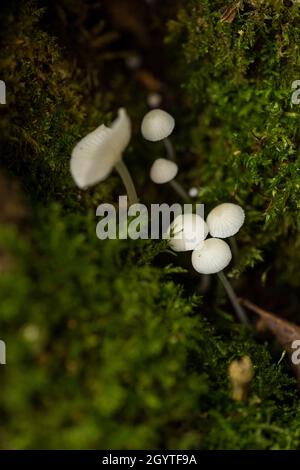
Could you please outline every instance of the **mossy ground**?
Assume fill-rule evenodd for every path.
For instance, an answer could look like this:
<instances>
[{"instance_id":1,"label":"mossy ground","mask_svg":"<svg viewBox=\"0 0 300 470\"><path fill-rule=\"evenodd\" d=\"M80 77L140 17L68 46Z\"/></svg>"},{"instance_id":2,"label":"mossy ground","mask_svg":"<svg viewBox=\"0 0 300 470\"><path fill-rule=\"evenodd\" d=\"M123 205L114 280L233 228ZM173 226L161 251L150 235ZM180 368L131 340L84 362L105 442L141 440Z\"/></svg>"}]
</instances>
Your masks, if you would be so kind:
<instances>
[{"instance_id":1,"label":"mossy ground","mask_svg":"<svg viewBox=\"0 0 300 470\"><path fill-rule=\"evenodd\" d=\"M184 185L201 187L199 201L211 206L226 199L240 203L246 209L247 221L238 239L242 262L231 271L240 293L255 299L297 322L299 318L299 216L299 110L290 104L290 83L299 77L299 7L296 2L246 1L231 24L220 22L225 1L164 2L164 7L132 7L133 19L117 23L115 14L122 2L104 2L104 9L79 1L54 2L44 10L43 3L25 1L2 7L1 77L7 84L7 105L1 108L1 156L7 179L16 178L22 186L23 201L9 192L2 198L0 237L1 249L11 260L9 266L0 266L0 337L7 343L7 366L1 366L0 409L1 424L0 445L2 449L62 448L273 449L297 449L300 442L300 400L287 357L280 363L281 349L237 324L217 282L213 281L209 292L201 299L197 294L198 277L190 271L182 273L178 266L189 266L185 259L171 257L160 242L98 241L95 232L96 225L95 208L103 201L112 203L123 190L116 176L86 193L76 189L69 173L70 152L77 139L101 122L109 122L118 106L126 105L134 123L134 138L125 158L133 170L141 199L147 203L176 197L165 189L155 189L146 176L151 162L162 150L159 145L146 145L139 135L139 123L146 110L147 90L159 81L165 105L177 118L174 142L181 168L179 178ZM227 372L230 361L246 353L253 361L255 374L246 403L234 403L231 398ZM127 70L123 60L135 50L144 57L144 76ZM13 199L19 207L19 217L4 217ZM153 58L153 51L160 51L165 36L163 59Z\"/></svg>"}]
</instances>

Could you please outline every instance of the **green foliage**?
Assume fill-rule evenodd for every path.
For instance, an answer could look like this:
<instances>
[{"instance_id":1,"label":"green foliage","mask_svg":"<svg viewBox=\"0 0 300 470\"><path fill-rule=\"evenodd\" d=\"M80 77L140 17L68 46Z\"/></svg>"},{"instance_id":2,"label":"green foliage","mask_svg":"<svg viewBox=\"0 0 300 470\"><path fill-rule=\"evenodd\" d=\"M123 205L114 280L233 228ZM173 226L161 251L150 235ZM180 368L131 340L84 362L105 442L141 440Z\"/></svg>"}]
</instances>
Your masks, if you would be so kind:
<instances>
[{"instance_id":1,"label":"green foliage","mask_svg":"<svg viewBox=\"0 0 300 470\"><path fill-rule=\"evenodd\" d=\"M260 346L246 333L232 323L219 334L203 319L194 300L184 298L182 290L171 279L170 269L164 271L144 263L134 267L131 260L137 247L126 241L99 241L95 236L95 222L92 216L65 215L56 205L36 213L36 227L27 243L12 229L1 230L1 243L18 262L14 268L0 277L1 336L8 346L8 366L1 369L0 411L2 418L0 448L251 448L292 448L299 444L299 433L296 423L300 416L292 406L296 395L294 382L272 360L265 346ZM256 370L256 377L247 405L235 405L231 400L226 367L235 356L250 353ZM289 431L284 430L288 419ZM138 248L142 251L143 241Z\"/></svg>"},{"instance_id":2,"label":"green foliage","mask_svg":"<svg viewBox=\"0 0 300 470\"><path fill-rule=\"evenodd\" d=\"M300 174L299 169L299 106L291 104L292 82L299 79L299 27L300 12L298 2L274 1L264 2L242 1L232 23L221 22L222 14L228 5L227 1L205 1L191 0L182 4L177 20L170 21L168 42L179 47L184 54L178 53L184 85L184 98L190 109L189 132L184 141L191 142L190 148L197 166L189 172L195 184L201 187L200 200L208 205L225 200L240 203L246 210L247 217L245 229L241 235L246 246L267 252L274 250L275 242L278 254L273 261L277 266L278 272L297 285L300 279L297 267L299 263L298 250L286 250L286 245L299 245Z\"/></svg>"}]
</instances>

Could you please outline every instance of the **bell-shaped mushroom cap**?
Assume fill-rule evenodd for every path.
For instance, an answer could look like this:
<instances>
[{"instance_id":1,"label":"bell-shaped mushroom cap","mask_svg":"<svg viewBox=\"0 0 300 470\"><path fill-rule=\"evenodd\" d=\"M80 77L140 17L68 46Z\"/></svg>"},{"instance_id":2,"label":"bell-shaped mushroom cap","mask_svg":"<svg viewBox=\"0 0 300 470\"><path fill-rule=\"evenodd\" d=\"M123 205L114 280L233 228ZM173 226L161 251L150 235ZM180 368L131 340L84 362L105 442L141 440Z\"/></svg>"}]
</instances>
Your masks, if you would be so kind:
<instances>
[{"instance_id":1,"label":"bell-shaped mushroom cap","mask_svg":"<svg viewBox=\"0 0 300 470\"><path fill-rule=\"evenodd\" d=\"M163 184L168 182L174 179L177 174L178 170L178 166L175 162L162 158L160 158L155 160L150 170L150 177L153 182L157 184Z\"/></svg>"},{"instance_id":2,"label":"bell-shaped mushroom cap","mask_svg":"<svg viewBox=\"0 0 300 470\"><path fill-rule=\"evenodd\" d=\"M207 219L207 223L209 227L209 231L212 237L226 238L235 235L240 229L244 222L245 218L245 214L243 209L238 205L230 203L224 203L217 206L208 214Z\"/></svg>"},{"instance_id":3,"label":"bell-shaped mushroom cap","mask_svg":"<svg viewBox=\"0 0 300 470\"><path fill-rule=\"evenodd\" d=\"M200 247L195 249L192 254L192 265L196 271L202 274L212 274L217 273L221 271L231 262L232 256L230 248L228 244L224 241L220 239L216 238L211 238L206 240L202 243Z\"/></svg>"},{"instance_id":4,"label":"bell-shaped mushroom cap","mask_svg":"<svg viewBox=\"0 0 300 470\"><path fill-rule=\"evenodd\" d=\"M178 252L183 251L187 251L195 249L205 239L208 233L208 228L206 223L203 218L196 214L188 213L186 214L178 215L174 220L170 226L168 230L168 235L170 239L169 245L173 250Z\"/></svg>"},{"instance_id":5,"label":"bell-shaped mushroom cap","mask_svg":"<svg viewBox=\"0 0 300 470\"><path fill-rule=\"evenodd\" d=\"M70 167L72 176L78 187L85 188L104 180L110 173L115 165L122 157L122 153L130 141L131 131L131 123L125 109L121 108L118 112L118 118L112 123L111 127L107 127L103 124L87 135L77 143L72 152Z\"/></svg>"},{"instance_id":6,"label":"bell-shaped mushroom cap","mask_svg":"<svg viewBox=\"0 0 300 470\"><path fill-rule=\"evenodd\" d=\"M174 128L175 124L175 120L171 115L164 111L160 109L153 109L146 114L143 119L141 126L141 131L143 136L146 140L153 141L159 141L169 136L172 132Z\"/></svg>"}]
</instances>

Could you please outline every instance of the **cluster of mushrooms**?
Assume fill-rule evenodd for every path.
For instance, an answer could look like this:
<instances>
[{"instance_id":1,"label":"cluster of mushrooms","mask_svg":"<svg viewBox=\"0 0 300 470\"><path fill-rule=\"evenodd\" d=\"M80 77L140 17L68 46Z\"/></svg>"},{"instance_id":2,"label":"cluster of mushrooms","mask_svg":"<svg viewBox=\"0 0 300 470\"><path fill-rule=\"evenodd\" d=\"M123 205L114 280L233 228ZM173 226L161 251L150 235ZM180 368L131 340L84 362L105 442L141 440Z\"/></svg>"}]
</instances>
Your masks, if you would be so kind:
<instances>
[{"instance_id":1,"label":"cluster of mushrooms","mask_svg":"<svg viewBox=\"0 0 300 470\"><path fill-rule=\"evenodd\" d=\"M241 322L248 326L248 321L245 313L239 302L233 289L223 271L229 264L232 258L231 247L223 240L228 237L234 247L235 242L232 237L239 231L245 220L244 210L238 205L230 203L223 203L214 208L208 215L206 221L199 214L185 213L175 218L168 230L169 246L176 252L192 251L191 261L194 269L202 275L217 274L224 287ZM125 108L120 108L117 119L108 127L103 124L79 141L72 151L70 167L73 178L79 188L85 189L106 179L115 167L122 180L127 192L129 205L137 203L138 199L134 184L127 168L122 158L124 151L128 145L131 137L131 123ZM167 152L167 158L159 158L155 160L150 170L150 179L157 184L164 184L169 183L185 202L190 201L190 196L175 179L178 172L174 149L169 137L175 126L174 118L168 113L160 109L153 109L144 116L141 126L141 133L145 139L152 142L163 141ZM207 238L209 233L212 238Z\"/></svg>"}]
</instances>

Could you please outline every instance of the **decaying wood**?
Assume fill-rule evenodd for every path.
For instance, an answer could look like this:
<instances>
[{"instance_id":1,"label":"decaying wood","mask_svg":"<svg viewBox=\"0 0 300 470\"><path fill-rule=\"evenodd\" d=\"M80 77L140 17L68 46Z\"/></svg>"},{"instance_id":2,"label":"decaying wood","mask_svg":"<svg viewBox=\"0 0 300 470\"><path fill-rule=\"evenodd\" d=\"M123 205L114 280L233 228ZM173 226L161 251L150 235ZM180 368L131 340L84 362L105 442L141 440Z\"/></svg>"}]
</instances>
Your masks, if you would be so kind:
<instances>
[{"instance_id":1,"label":"decaying wood","mask_svg":"<svg viewBox=\"0 0 300 470\"><path fill-rule=\"evenodd\" d=\"M270 331L273 333L277 340L281 345L289 354L290 358L295 351L292 347L293 342L300 339L300 326L288 321L281 318L272 313L265 310L257 306L248 300L242 299L241 302L244 306L254 313L258 314ZM299 365L292 363L294 368L297 379L299 390L300 388L300 363Z\"/></svg>"}]
</instances>

